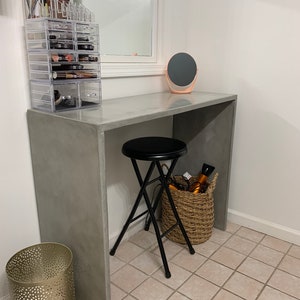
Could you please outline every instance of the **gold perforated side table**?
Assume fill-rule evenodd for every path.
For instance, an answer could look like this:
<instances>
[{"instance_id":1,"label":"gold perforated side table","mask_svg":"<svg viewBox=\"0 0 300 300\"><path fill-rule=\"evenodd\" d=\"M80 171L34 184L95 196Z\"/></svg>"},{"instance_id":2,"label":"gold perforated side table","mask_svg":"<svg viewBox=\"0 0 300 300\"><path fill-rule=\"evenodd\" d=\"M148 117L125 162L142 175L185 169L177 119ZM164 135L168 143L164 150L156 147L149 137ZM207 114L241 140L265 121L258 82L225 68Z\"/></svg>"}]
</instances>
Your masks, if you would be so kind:
<instances>
[{"instance_id":1,"label":"gold perforated side table","mask_svg":"<svg viewBox=\"0 0 300 300\"><path fill-rule=\"evenodd\" d=\"M17 300L75 300L75 294L73 274L73 256L71 250L64 245L57 243L42 243L28 247L16 253L15 255L11 257L6 266L6 271L9 281L13 298Z\"/></svg>"}]
</instances>

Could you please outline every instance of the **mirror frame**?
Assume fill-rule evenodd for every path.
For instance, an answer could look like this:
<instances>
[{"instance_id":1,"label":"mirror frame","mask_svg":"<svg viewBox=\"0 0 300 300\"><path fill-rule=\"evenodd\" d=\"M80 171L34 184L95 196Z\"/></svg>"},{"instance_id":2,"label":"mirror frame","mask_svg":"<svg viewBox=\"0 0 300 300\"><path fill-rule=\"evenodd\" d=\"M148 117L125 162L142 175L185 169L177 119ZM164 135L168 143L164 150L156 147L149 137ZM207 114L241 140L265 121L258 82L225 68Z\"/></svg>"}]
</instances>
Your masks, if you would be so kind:
<instances>
[{"instance_id":1,"label":"mirror frame","mask_svg":"<svg viewBox=\"0 0 300 300\"><path fill-rule=\"evenodd\" d=\"M121 77L143 76L162 75L164 72L164 67L159 63L161 55L158 49L161 49L161 37L159 27L160 22L161 10L159 0L153 0L153 5L152 9L153 15L152 22L153 26L152 35L152 56L127 56L105 55L101 55L101 45L100 47L101 65L101 69L102 78ZM100 38L101 41L101 35Z\"/></svg>"}]
</instances>

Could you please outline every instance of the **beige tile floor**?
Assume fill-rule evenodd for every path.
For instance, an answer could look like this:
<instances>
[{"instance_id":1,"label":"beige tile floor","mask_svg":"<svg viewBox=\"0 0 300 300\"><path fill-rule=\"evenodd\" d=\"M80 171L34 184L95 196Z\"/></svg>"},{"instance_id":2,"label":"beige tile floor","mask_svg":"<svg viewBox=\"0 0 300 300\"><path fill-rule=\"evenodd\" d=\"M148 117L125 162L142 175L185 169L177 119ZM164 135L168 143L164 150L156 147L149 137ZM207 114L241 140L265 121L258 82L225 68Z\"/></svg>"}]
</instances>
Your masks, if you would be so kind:
<instances>
[{"instance_id":1,"label":"beige tile floor","mask_svg":"<svg viewBox=\"0 0 300 300\"><path fill-rule=\"evenodd\" d=\"M111 269L111 300L137 300L190 300L238 300L242 299L275 300L291 300L300 299L300 247L290 243L235 224L229 223L226 232L214 229L211 237L207 242L194 246L196 253L191 256L186 246L174 243L164 237L164 245L172 277L166 280L162 267L162 264L154 233L150 230L149 232L141 231L127 241L121 243L114 257L110 257Z\"/></svg>"}]
</instances>

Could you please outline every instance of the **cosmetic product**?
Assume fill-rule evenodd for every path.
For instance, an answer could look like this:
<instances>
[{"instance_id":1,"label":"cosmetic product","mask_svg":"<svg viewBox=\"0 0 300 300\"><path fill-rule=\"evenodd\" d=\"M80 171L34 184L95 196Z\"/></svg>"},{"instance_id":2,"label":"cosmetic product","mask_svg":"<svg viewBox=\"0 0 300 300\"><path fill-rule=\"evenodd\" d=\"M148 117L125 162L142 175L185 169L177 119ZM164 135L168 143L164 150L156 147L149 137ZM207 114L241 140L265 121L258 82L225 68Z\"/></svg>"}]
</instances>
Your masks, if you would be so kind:
<instances>
[{"instance_id":1,"label":"cosmetic product","mask_svg":"<svg viewBox=\"0 0 300 300\"><path fill-rule=\"evenodd\" d=\"M51 57L51 61L53 62L66 61L65 56L61 54L52 54Z\"/></svg>"},{"instance_id":2,"label":"cosmetic product","mask_svg":"<svg viewBox=\"0 0 300 300\"><path fill-rule=\"evenodd\" d=\"M190 179L193 177L187 172L185 172L182 176L182 177L185 181L187 185L186 191L187 190L191 189L190 188Z\"/></svg>"},{"instance_id":3,"label":"cosmetic product","mask_svg":"<svg viewBox=\"0 0 300 300\"><path fill-rule=\"evenodd\" d=\"M78 46L78 50L92 50L90 51L94 50L94 46L90 44L79 44Z\"/></svg>"},{"instance_id":4,"label":"cosmetic product","mask_svg":"<svg viewBox=\"0 0 300 300\"><path fill-rule=\"evenodd\" d=\"M55 18L56 20L57 16L56 3L56 1L54 0L50 0L50 16L51 18Z\"/></svg>"},{"instance_id":5,"label":"cosmetic product","mask_svg":"<svg viewBox=\"0 0 300 300\"><path fill-rule=\"evenodd\" d=\"M79 61L84 62L96 62L98 61L98 57L96 56L88 55L84 54L80 54L79 57Z\"/></svg>"},{"instance_id":6,"label":"cosmetic product","mask_svg":"<svg viewBox=\"0 0 300 300\"><path fill-rule=\"evenodd\" d=\"M83 37L79 37L78 36L77 41L82 42L88 42L89 40L89 38L85 36L81 36Z\"/></svg>"},{"instance_id":7,"label":"cosmetic product","mask_svg":"<svg viewBox=\"0 0 300 300\"><path fill-rule=\"evenodd\" d=\"M76 74L64 72L52 72L52 77L54 80L67 79L76 79L78 78Z\"/></svg>"},{"instance_id":8,"label":"cosmetic product","mask_svg":"<svg viewBox=\"0 0 300 300\"><path fill-rule=\"evenodd\" d=\"M168 186L170 190L178 190L176 186L172 184L169 184Z\"/></svg>"},{"instance_id":9,"label":"cosmetic product","mask_svg":"<svg viewBox=\"0 0 300 300\"><path fill-rule=\"evenodd\" d=\"M42 17L43 15L42 6L43 8L41 1L37 1L35 6L34 15L36 17Z\"/></svg>"},{"instance_id":10,"label":"cosmetic product","mask_svg":"<svg viewBox=\"0 0 300 300\"><path fill-rule=\"evenodd\" d=\"M52 54L51 57L52 62L62 62L64 61L69 62L73 62L75 59L73 54Z\"/></svg>"},{"instance_id":11,"label":"cosmetic product","mask_svg":"<svg viewBox=\"0 0 300 300\"><path fill-rule=\"evenodd\" d=\"M208 186L207 180L208 178L212 173L214 171L215 167L209 165L204 163L200 174L198 177L197 181L191 185L189 191L193 193L194 194L200 193L204 193L206 190Z\"/></svg>"},{"instance_id":12,"label":"cosmetic product","mask_svg":"<svg viewBox=\"0 0 300 300\"><path fill-rule=\"evenodd\" d=\"M91 73L92 72L79 71L67 72L56 71L52 72L52 77L54 80L67 79L82 79L97 78L97 74Z\"/></svg>"},{"instance_id":13,"label":"cosmetic product","mask_svg":"<svg viewBox=\"0 0 300 300\"><path fill-rule=\"evenodd\" d=\"M73 49L73 44L69 43L59 43L51 42L50 40L50 48L53 49Z\"/></svg>"},{"instance_id":14,"label":"cosmetic product","mask_svg":"<svg viewBox=\"0 0 300 300\"><path fill-rule=\"evenodd\" d=\"M59 105L62 101L63 100L62 96L61 96L59 91L58 90L54 90L55 104L55 106Z\"/></svg>"},{"instance_id":15,"label":"cosmetic product","mask_svg":"<svg viewBox=\"0 0 300 300\"><path fill-rule=\"evenodd\" d=\"M76 71L74 72L78 77L79 78L97 78L97 74L91 72L81 71Z\"/></svg>"},{"instance_id":16,"label":"cosmetic product","mask_svg":"<svg viewBox=\"0 0 300 300\"><path fill-rule=\"evenodd\" d=\"M82 70L84 67L82 65L78 64L61 64L57 65L53 65L52 68L53 71L57 71L74 70Z\"/></svg>"},{"instance_id":17,"label":"cosmetic product","mask_svg":"<svg viewBox=\"0 0 300 300\"><path fill-rule=\"evenodd\" d=\"M76 98L71 96L72 95L68 95L66 96L62 96L63 100L62 98L62 102L61 105L65 107L75 107L76 105Z\"/></svg>"}]
</instances>

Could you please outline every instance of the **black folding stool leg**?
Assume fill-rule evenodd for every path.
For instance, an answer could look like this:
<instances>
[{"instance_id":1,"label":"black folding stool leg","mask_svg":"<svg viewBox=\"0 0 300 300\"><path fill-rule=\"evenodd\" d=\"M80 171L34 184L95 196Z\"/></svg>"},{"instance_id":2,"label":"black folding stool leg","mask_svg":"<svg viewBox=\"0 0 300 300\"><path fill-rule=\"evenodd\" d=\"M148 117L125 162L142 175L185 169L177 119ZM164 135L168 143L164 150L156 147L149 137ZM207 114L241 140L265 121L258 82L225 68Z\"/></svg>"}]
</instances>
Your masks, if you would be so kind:
<instances>
[{"instance_id":1,"label":"black folding stool leg","mask_svg":"<svg viewBox=\"0 0 300 300\"><path fill-rule=\"evenodd\" d=\"M159 171L162 181L162 183L166 191L167 196L172 209L174 215L186 242L188 246L189 250L190 253L194 255L195 251L190 241L186 232L179 216L177 210L173 201L173 199L169 189L168 185L164 176L162 168L158 161L156 164Z\"/></svg>"},{"instance_id":2,"label":"black folding stool leg","mask_svg":"<svg viewBox=\"0 0 300 300\"><path fill-rule=\"evenodd\" d=\"M154 228L159 248L165 271L165 277L170 279L171 275L167 260L162 241L161 236L160 230L156 221L155 214L155 210L152 206L148 195L146 190L146 186L148 185L150 177L145 177L144 182L142 179L137 163L135 159L131 159L135 172L139 182L141 185L141 191L143 188L143 194L148 210L150 217L149 224L152 221ZM155 166L155 162L153 161L150 165L154 164ZM144 190L143 186L145 186Z\"/></svg>"},{"instance_id":3,"label":"black folding stool leg","mask_svg":"<svg viewBox=\"0 0 300 300\"><path fill-rule=\"evenodd\" d=\"M114 255L122 239L130 224L134 220L134 216L141 199L143 195L144 196L150 217L154 226L155 231L157 240L159 247L165 271L166 278L170 278L171 274L168 265L164 249L160 234L160 231L155 218L148 195L147 196L146 188L155 166L155 162L153 161L150 166L143 182L141 188L134 205L130 214L124 226L113 247L110 252L110 255ZM141 176L134 159L134 168L137 174L137 178L141 178Z\"/></svg>"},{"instance_id":4,"label":"black folding stool leg","mask_svg":"<svg viewBox=\"0 0 300 300\"><path fill-rule=\"evenodd\" d=\"M145 188L146 190L147 183L149 180L153 172L155 166L155 162L152 162L145 177L145 178L135 202L130 214L127 219L126 223L124 224L123 228L116 241L110 252L110 255L114 255L121 241L129 226L133 219L140 202L141 199L144 194Z\"/></svg>"},{"instance_id":5,"label":"black folding stool leg","mask_svg":"<svg viewBox=\"0 0 300 300\"><path fill-rule=\"evenodd\" d=\"M154 203L153 208L154 214L156 210L159 202L161 198L164 189L164 185L162 183L161 178L161 174L160 177L161 186L157 195ZM178 160L178 158L174 158L176 159L173 159L166 175L163 176L165 176L165 180L167 183L171 175ZM151 219L149 219L144 227L145 231L148 231L150 227L151 223ZM159 163L158 161L157 163Z\"/></svg>"},{"instance_id":6,"label":"black folding stool leg","mask_svg":"<svg viewBox=\"0 0 300 300\"><path fill-rule=\"evenodd\" d=\"M164 188L165 187L161 186L158 193L156 197L153 205L153 208L154 214L156 210L161 197L163 192ZM144 229L145 231L149 231L149 230L151 223L151 219L150 217L147 221L146 219L146 225L145 223Z\"/></svg>"},{"instance_id":7,"label":"black folding stool leg","mask_svg":"<svg viewBox=\"0 0 300 300\"><path fill-rule=\"evenodd\" d=\"M137 163L135 159L131 158L131 159L133 166L134 169L140 185L141 188L143 184L143 180L140 173ZM144 228L145 231L148 231L151 223L151 217L147 222ZM158 201L160 197L157 196L157 197L154 203L153 209L154 213L155 213L157 205L158 205ZM161 187L158 194L159 195L161 196L163 189L162 185ZM146 189L144 192L144 197L148 197L149 198Z\"/></svg>"},{"instance_id":8,"label":"black folding stool leg","mask_svg":"<svg viewBox=\"0 0 300 300\"><path fill-rule=\"evenodd\" d=\"M152 208L149 199L145 199L145 201L147 205L150 216L150 218L153 224L155 231L156 236L160 251L165 271L165 277L170 279L171 275L166 257L165 253L164 248L161 237L160 230L156 221L156 219Z\"/></svg>"}]
</instances>

